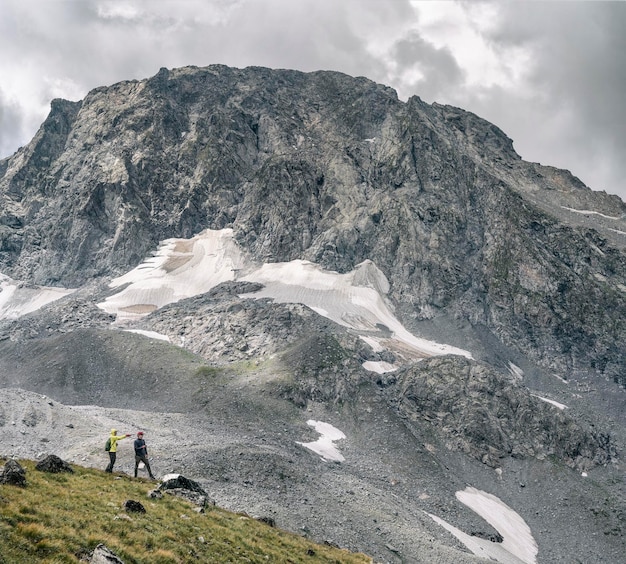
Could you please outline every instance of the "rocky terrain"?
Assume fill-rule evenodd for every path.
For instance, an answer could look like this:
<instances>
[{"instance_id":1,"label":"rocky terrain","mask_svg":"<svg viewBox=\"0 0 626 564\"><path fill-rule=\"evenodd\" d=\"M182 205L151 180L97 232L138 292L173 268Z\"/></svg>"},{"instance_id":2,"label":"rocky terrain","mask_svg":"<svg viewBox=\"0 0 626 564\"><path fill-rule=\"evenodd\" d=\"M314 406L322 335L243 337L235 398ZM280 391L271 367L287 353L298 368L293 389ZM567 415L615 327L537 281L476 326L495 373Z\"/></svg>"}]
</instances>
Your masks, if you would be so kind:
<instances>
[{"instance_id":1,"label":"rocky terrain","mask_svg":"<svg viewBox=\"0 0 626 564\"><path fill-rule=\"evenodd\" d=\"M391 88L332 72L307 73L215 66L162 70L153 78L98 88L80 102L53 101L50 114L31 143L0 163L0 455L38 457L49 453L90 465L105 466L104 439L111 426L126 432L144 429L157 473L182 472L201 482L221 506L275 519L278 526L373 555L377 562L475 562L487 557L503 562L620 562L625 550L626 498L622 458L626 439L626 277L626 205L617 197L590 190L567 172L520 160L507 136L494 125L458 108L426 104L416 97L402 103ZM536 552L510 548L511 537L460 501L468 485L498 498L522 518ZM320 438L312 422L325 422L344 436L331 442L341 456L329 457L307 446ZM205 230L230 233L238 251L197 251ZM440 525L435 517L498 548L497 555L469 545ZM280 263L290 265L283 283L299 290L291 296L262 269ZM413 337L454 346L436 354L416 347ZM102 306L126 289L129 295L113 313ZM130 450L121 448L119 470L132 470ZM308 264L316 265L319 288L303 277ZM144 290L133 289L142 272L149 273ZM109 283L137 268L120 288ZM155 272L178 285L162 286ZM355 306L337 313L345 298Z\"/></svg>"}]
</instances>

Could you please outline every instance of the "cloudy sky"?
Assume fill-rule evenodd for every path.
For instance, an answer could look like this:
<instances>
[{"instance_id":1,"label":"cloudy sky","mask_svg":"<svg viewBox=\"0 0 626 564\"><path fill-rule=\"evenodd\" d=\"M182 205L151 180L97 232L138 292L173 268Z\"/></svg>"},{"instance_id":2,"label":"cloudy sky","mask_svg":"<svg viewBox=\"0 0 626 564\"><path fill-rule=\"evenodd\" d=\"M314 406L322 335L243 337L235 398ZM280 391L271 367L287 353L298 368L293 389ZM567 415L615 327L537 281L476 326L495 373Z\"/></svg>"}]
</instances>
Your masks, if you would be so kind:
<instances>
[{"instance_id":1,"label":"cloudy sky","mask_svg":"<svg viewBox=\"0 0 626 564\"><path fill-rule=\"evenodd\" d=\"M160 67L201 66L218 63L239 67L253 65L309 71L327 69L367 77L395 88L402 100L416 94L426 101L451 104L471 111L498 125L514 142L516 150L524 159L569 169L591 188L626 196L626 2L448 1L380 0L0 0L0 159L28 143L47 114L51 98L82 99L91 88L128 79L141 79L154 75Z\"/></svg>"}]
</instances>

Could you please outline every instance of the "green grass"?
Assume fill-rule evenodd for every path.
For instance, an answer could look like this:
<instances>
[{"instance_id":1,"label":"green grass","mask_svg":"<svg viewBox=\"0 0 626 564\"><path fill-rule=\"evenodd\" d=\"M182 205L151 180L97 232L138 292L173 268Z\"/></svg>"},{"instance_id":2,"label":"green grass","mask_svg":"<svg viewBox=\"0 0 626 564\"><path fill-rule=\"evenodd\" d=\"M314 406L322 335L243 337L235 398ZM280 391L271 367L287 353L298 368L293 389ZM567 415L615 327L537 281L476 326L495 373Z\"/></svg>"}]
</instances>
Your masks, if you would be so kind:
<instances>
[{"instance_id":1,"label":"green grass","mask_svg":"<svg viewBox=\"0 0 626 564\"><path fill-rule=\"evenodd\" d=\"M304 538L269 526L245 515L232 513L217 507L208 508L204 514L194 511L194 506L185 500L168 495L160 499L150 499L146 495L155 485L143 479L135 479L73 465L75 474L53 474L37 471L33 461L19 461L26 471L27 484L25 488L0 484L0 564L51 563L75 563L92 551L99 543L103 543L127 564L162 564L196 562L211 563L347 563L371 563L371 558L325 545L318 545ZM145 514L126 514L121 505L128 499L139 501L147 509Z\"/></svg>"}]
</instances>

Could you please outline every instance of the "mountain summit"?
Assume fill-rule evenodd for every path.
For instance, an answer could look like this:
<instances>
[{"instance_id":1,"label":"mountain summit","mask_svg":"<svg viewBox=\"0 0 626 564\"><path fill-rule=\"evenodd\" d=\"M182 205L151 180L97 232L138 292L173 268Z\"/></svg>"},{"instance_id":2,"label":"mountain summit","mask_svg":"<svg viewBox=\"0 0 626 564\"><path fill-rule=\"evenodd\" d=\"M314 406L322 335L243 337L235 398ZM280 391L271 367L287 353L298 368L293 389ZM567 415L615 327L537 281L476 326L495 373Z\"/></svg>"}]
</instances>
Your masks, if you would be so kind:
<instances>
[{"instance_id":1,"label":"mountain summit","mask_svg":"<svg viewBox=\"0 0 626 564\"><path fill-rule=\"evenodd\" d=\"M31 143L0 164L0 382L7 393L0 419L10 438L3 454L36 455L18 434L47 433L64 458L82 456L55 425L88 403L100 412L80 419L95 450L81 454L98 465L98 421L141 420L157 432L169 420L176 426L153 440L170 454L171 470L197 473L217 500L235 510L274 512L279 524L393 562L476 562L481 557L507 562L618 562L624 550L625 510L621 456L626 438L626 204L617 197L590 190L568 172L522 160L502 130L469 112L412 98L403 103L388 86L334 72L302 72L216 66L162 69L153 78L94 89L80 102L53 100L50 114ZM37 404L29 392L47 393L63 416ZM20 425L9 426L9 415L23 412ZM182 433L200 426L193 440Z\"/></svg>"}]
</instances>

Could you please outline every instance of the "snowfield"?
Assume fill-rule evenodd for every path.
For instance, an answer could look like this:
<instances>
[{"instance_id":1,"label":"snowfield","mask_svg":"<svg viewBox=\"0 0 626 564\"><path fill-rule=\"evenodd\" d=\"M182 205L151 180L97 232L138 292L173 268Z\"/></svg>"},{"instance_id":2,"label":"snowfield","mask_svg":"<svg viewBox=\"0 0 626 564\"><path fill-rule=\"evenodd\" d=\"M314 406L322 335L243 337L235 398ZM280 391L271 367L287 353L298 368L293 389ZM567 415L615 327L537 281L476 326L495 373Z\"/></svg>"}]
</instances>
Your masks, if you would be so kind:
<instances>
[{"instance_id":1,"label":"snowfield","mask_svg":"<svg viewBox=\"0 0 626 564\"><path fill-rule=\"evenodd\" d=\"M167 304L204 293L225 281L245 281L263 284L263 288L257 292L240 296L251 298L270 298L280 303L298 303L306 305L319 314L355 332L375 350L390 350L404 361L445 354L456 354L471 358L471 352L419 338L409 332L394 315L385 297L389 290L389 282L372 261L364 261L351 272L344 274L328 271L311 262L299 260L289 262L257 265L235 244L231 228L218 231L206 230L191 239L170 239L163 242L155 254L133 270L111 282L111 288L124 287L121 291L97 305L107 312L116 315L116 323L120 325L139 318ZM388 363L366 363L365 368L380 373L398 368Z\"/></svg>"},{"instance_id":2,"label":"snowfield","mask_svg":"<svg viewBox=\"0 0 626 564\"><path fill-rule=\"evenodd\" d=\"M232 229L206 230L190 239L169 239L162 242L155 254L127 273L111 281L110 288L123 288L97 306L116 317L115 325L123 327L170 303L206 293L222 282L238 280L263 284L263 288L257 292L240 296L257 299L270 298L280 303L299 303L307 306L319 314L353 331L376 351L389 350L397 356L401 363L437 355L454 354L472 358L471 352L448 345L420 338L409 332L395 316L385 296L389 290L389 284L385 276L371 260L364 261L351 272L344 274L325 270L311 262L299 260L289 262L258 265L246 256L234 241ZM0 319L15 319L75 291L68 288L25 287L0 274ZM397 366L383 362L368 362L363 365L368 370L380 373L396 370ZM145 336L167 340L166 336L144 331Z\"/></svg>"}]
</instances>

